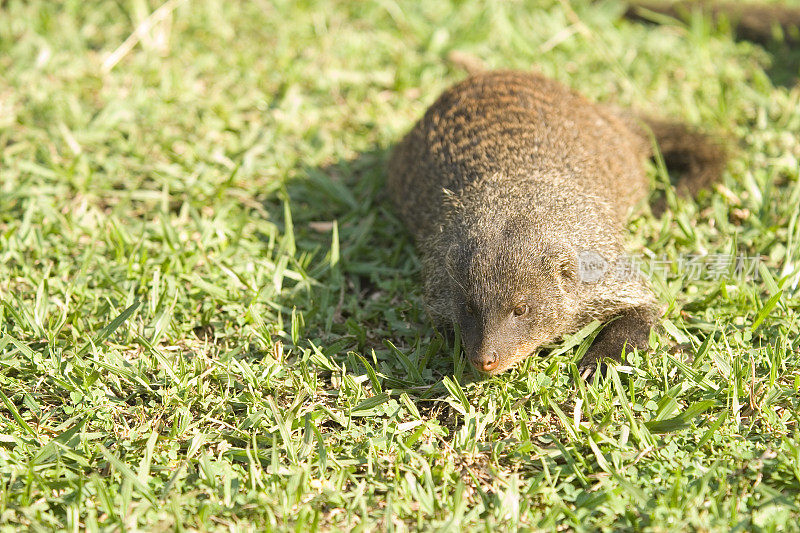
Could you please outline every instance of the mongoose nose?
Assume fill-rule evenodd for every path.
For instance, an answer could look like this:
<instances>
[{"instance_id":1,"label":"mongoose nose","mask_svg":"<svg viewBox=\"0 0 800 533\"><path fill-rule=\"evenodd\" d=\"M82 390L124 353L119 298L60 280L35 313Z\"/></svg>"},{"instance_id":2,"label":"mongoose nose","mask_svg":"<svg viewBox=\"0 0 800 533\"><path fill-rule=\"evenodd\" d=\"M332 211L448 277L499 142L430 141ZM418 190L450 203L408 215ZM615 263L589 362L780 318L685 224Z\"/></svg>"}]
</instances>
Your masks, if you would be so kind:
<instances>
[{"instance_id":1,"label":"mongoose nose","mask_svg":"<svg viewBox=\"0 0 800 533\"><path fill-rule=\"evenodd\" d=\"M473 364L481 370L485 372L490 372L496 369L499 363L499 359L496 351L493 351L488 354L473 361Z\"/></svg>"}]
</instances>

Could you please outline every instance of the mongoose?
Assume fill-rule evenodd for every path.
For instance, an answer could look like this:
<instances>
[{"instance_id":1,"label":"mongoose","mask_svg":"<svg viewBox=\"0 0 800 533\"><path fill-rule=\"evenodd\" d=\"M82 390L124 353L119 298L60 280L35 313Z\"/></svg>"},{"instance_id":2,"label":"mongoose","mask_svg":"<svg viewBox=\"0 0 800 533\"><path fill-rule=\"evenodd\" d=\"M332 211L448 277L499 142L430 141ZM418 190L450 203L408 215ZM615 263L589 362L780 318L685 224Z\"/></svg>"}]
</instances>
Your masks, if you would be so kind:
<instances>
[{"instance_id":1,"label":"mongoose","mask_svg":"<svg viewBox=\"0 0 800 533\"><path fill-rule=\"evenodd\" d=\"M794 44L800 43L800 8L775 3L763 4L736 1L684 0L677 1L653 0L639 0L630 3L625 16L632 19L647 19L647 11L670 16L676 18L684 18L694 10L698 9L709 14L716 20L724 16L730 23L737 37L742 39L764 44L771 42L778 36L787 43ZM779 28L781 32L775 32Z\"/></svg>"},{"instance_id":2,"label":"mongoose","mask_svg":"<svg viewBox=\"0 0 800 533\"><path fill-rule=\"evenodd\" d=\"M644 162L653 153L650 135L631 114L591 102L557 82L537 74L512 71L495 71L476 74L445 91L397 146L389 161L387 187L401 218L413 235L422 258L428 309L436 323L459 326L467 358L483 373L499 373L535 352L540 346L576 331L593 320L612 321L598 335L580 365L582 370L594 369L594 362L607 357L619 359L623 347L647 349L650 330L660 316L661 307L643 278L610 275L623 251L624 223L631 208L649 194ZM674 154L700 184L720 172L723 155L705 136L671 123L654 121L651 128L667 159ZM581 274L581 260L587 255L610 266L605 276L589 280Z\"/></svg>"}]
</instances>

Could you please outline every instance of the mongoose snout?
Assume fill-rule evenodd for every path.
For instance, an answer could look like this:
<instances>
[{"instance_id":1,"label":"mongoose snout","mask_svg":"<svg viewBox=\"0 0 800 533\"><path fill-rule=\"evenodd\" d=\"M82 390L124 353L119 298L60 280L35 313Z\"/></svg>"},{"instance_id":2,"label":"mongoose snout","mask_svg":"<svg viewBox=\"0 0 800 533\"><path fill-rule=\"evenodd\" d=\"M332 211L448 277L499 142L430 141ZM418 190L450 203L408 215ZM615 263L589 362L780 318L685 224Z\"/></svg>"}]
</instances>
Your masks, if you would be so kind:
<instances>
[{"instance_id":1,"label":"mongoose snout","mask_svg":"<svg viewBox=\"0 0 800 533\"><path fill-rule=\"evenodd\" d=\"M451 265L452 277L462 285L463 295L458 295L452 302L457 306L453 314L461 332L466 355L475 368L488 373L499 373L536 351L541 344L548 342L561 333L555 325L575 322L573 297L577 282L576 259L572 250L549 243L537 242L527 237L518 228L508 235L493 235L479 246L472 248L467 260L468 268Z\"/></svg>"},{"instance_id":2,"label":"mongoose snout","mask_svg":"<svg viewBox=\"0 0 800 533\"><path fill-rule=\"evenodd\" d=\"M427 304L431 315L439 324L459 327L467 357L477 369L490 373L502 372L536 351L540 346L576 331L593 320L610 322L598 336L581 364L584 368L605 357L619 358L623 348L647 349L650 328L658 319L660 306L641 276L580 276L579 259L587 253L612 268L624 252L623 226L630 209L649 194L644 161L653 154L649 131L631 114L593 103L555 81L536 74L511 71L478 73L444 92L396 148L389 163L388 188L401 217L414 236L422 257ZM699 183L720 172L725 154L705 137L673 122L651 121L652 130L666 157L688 162ZM690 175L687 190L694 190Z\"/></svg>"}]
</instances>

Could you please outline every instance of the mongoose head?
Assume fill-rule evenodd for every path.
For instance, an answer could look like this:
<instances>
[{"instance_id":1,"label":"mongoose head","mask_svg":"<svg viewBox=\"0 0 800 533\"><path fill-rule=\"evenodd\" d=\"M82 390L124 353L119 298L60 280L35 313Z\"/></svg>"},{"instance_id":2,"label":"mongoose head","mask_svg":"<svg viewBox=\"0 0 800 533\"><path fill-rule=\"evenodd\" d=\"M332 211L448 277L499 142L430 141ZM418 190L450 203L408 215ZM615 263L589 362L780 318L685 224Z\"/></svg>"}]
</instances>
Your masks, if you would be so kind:
<instances>
[{"instance_id":1,"label":"mongoose head","mask_svg":"<svg viewBox=\"0 0 800 533\"><path fill-rule=\"evenodd\" d=\"M472 241L451 250L447 262L452 285L451 297L453 322L458 323L467 357L478 370L493 374L500 373L535 352L541 345L554 340L575 328L579 285L576 253L567 241L550 236L545 240L530 235L530 225L510 222L489 240Z\"/></svg>"}]
</instances>

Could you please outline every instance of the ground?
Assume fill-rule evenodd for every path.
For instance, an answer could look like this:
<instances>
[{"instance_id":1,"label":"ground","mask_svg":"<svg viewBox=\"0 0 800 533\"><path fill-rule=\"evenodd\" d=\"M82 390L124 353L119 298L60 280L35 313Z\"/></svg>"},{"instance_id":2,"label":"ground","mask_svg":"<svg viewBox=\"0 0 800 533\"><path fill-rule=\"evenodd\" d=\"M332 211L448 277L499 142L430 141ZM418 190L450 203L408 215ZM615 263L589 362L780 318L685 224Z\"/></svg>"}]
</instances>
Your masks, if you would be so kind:
<instances>
[{"instance_id":1,"label":"ground","mask_svg":"<svg viewBox=\"0 0 800 533\"><path fill-rule=\"evenodd\" d=\"M5 0L0 9L0 530L255 530L416 530L798 530L800 491L798 263L800 259L800 95L798 50L734 41L727 22L661 20L659 25L623 20L621 1L395 2L160 0L91 1ZM425 313L416 251L383 190L387 153L440 92L475 66L540 70L591 97L690 123L729 139L733 156L721 184L693 199L668 197L669 209L660 218L644 207L631 222L631 254L651 270L653 287L667 308L650 355L634 353L602 379L581 382L575 367L595 330L582 331L511 372L483 380L466 366L456 342L436 332ZM666 175L655 163L650 170L655 188L665 189Z\"/></svg>"}]
</instances>

